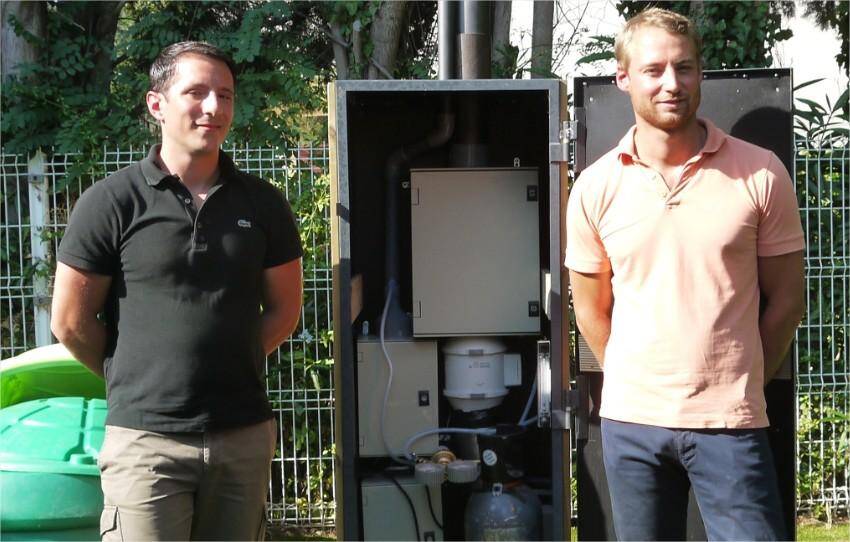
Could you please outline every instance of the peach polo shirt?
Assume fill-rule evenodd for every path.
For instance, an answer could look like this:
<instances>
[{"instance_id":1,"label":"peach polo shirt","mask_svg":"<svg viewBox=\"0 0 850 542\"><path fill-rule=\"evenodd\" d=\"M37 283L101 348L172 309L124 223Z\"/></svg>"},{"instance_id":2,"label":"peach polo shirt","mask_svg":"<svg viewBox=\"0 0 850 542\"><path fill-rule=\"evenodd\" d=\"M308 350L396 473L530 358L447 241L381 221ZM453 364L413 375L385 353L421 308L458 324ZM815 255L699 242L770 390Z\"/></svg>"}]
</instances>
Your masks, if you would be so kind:
<instances>
[{"instance_id":1,"label":"peach polo shirt","mask_svg":"<svg viewBox=\"0 0 850 542\"><path fill-rule=\"evenodd\" d=\"M671 191L659 174L638 159L634 145L634 126L614 148L585 170L574 185L568 202L566 266L576 272L593 273L611 270L614 301L611 331L606 351L600 416L621 421L677 428L754 428L768 426L763 388L763 354L759 331L759 295L757 259L803 250L803 233L793 184L786 169L772 152L725 134L708 121L701 119L708 137L701 152L686 163L679 181Z\"/></svg>"}]
</instances>

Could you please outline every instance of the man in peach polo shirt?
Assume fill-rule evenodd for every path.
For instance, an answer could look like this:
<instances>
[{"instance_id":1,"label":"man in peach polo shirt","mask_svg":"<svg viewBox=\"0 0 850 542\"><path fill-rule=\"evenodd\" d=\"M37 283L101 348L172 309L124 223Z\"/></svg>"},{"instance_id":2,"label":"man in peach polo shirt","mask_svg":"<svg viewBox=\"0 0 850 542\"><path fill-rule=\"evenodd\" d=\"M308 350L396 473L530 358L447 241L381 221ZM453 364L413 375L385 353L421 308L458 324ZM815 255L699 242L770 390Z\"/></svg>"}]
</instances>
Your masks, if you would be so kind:
<instances>
[{"instance_id":1,"label":"man in peach polo shirt","mask_svg":"<svg viewBox=\"0 0 850 542\"><path fill-rule=\"evenodd\" d=\"M636 123L615 148L584 171L573 187L567 209L567 259L578 326L605 371L601 405L603 454L617 535L620 540L685 539L687 492L693 486L709 540L773 540L786 538L774 467L765 430L768 423L763 387L777 373L803 312L803 237L793 183L775 154L725 134L709 121L697 118L702 70L699 38L692 22L676 13L652 8L630 19L616 40L617 85L631 97Z\"/></svg>"}]
</instances>

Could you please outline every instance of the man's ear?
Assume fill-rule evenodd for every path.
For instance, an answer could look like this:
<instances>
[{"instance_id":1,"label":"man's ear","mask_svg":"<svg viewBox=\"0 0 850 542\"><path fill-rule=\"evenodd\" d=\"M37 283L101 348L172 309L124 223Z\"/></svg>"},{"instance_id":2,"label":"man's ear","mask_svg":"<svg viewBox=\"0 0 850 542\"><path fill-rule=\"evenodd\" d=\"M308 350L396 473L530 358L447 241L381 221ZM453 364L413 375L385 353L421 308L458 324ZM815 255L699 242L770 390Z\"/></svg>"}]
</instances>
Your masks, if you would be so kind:
<instances>
[{"instance_id":1,"label":"man's ear","mask_svg":"<svg viewBox=\"0 0 850 542\"><path fill-rule=\"evenodd\" d=\"M615 79L616 79L616 83L619 89L625 92L628 92L630 83L628 72L623 66L618 64Z\"/></svg>"},{"instance_id":2,"label":"man's ear","mask_svg":"<svg viewBox=\"0 0 850 542\"><path fill-rule=\"evenodd\" d=\"M150 114L159 122L161 122L163 118L163 114L161 110L161 104L165 97L161 93L153 91L148 91L146 94L146 103Z\"/></svg>"}]
</instances>

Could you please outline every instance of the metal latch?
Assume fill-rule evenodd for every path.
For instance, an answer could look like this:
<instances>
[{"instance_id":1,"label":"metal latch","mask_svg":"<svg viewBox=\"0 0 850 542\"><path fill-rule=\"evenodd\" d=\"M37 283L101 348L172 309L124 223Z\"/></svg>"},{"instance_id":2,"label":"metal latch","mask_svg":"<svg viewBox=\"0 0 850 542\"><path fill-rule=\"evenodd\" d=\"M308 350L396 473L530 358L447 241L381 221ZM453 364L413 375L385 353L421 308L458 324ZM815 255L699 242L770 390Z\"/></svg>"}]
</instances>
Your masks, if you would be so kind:
<instances>
[{"instance_id":1,"label":"metal latch","mask_svg":"<svg viewBox=\"0 0 850 542\"><path fill-rule=\"evenodd\" d=\"M559 142L550 142L549 147L549 156L550 162L567 162L569 158L569 143L577 138L578 126L576 120L562 121L559 133Z\"/></svg>"},{"instance_id":2,"label":"metal latch","mask_svg":"<svg viewBox=\"0 0 850 542\"><path fill-rule=\"evenodd\" d=\"M544 340L537 342L537 393L538 405L537 423L538 427L549 427L551 420L551 374L550 341Z\"/></svg>"},{"instance_id":3,"label":"metal latch","mask_svg":"<svg viewBox=\"0 0 850 542\"><path fill-rule=\"evenodd\" d=\"M561 390L561 404L553 407L551 389L551 364L550 341L537 341L537 361L538 427L551 427L557 429L576 431L576 438L586 438L587 430L587 423L588 403L586 377L582 375L576 376L574 389Z\"/></svg>"},{"instance_id":4,"label":"metal latch","mask_svg":"<svg viewBox=\"0 0 850 542\"><path fill-rule=\"evenodd\" d=\"M552 427L555 428L572 431L577 440L587 440L589 403L588 392L586 377L582 375L578 375L575 380L575 388L567 390L562 390L562 408L552 411Z\"/></svg>"},{"instance_id":5,"label":"metal latch","mask_svg":"<svg viewBox=\"0 0 850 542\"><path fill-rule=\"evenodd\" d=\"M554 410L552 414L553 426L557 428L570 431L574 429L573 417L576 415L580 408L580 392L575 388L570 390L562 390L562 409Z\"/></svg>"},{"instance_id":6,"label":"metal latch","mask_svg":"<svg viewBox=\"0 0 850 542\"><path fill-rule=\"evenodd\" d=\"M578 120L571 120L562 122L562 128L559 137L562 139L566 138L569 141L573 141L577 139L578 135Z\"/></svg>"}]
</instances>

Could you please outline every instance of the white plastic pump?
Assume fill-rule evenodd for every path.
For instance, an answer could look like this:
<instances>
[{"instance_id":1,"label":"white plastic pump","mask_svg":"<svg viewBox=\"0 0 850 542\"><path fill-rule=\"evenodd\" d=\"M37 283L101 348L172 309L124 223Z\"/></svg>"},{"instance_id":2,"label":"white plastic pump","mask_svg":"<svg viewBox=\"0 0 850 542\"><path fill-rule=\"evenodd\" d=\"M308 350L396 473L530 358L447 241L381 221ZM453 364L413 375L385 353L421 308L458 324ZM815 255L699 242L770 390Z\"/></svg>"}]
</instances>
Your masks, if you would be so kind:
<instances>
[{"instance_id":1,"label":"white plastic pump","mask_svg":"<svg viewBox=\"0 0 850 542\"><path fill-rule=\"evenodd\" d=\"M445 366L445 388L443 392L454 409L468 412L488 409L499 405L508 392L507 387L521 385L521 370L520 355L506 352L507 348L500 340L484 337L447 339L442 348Z\"/></svg>"}]
</instances>

